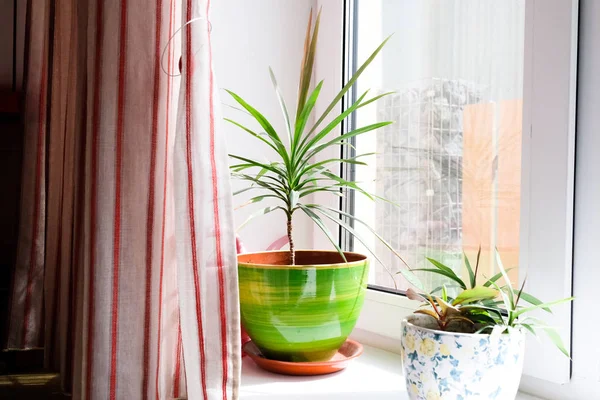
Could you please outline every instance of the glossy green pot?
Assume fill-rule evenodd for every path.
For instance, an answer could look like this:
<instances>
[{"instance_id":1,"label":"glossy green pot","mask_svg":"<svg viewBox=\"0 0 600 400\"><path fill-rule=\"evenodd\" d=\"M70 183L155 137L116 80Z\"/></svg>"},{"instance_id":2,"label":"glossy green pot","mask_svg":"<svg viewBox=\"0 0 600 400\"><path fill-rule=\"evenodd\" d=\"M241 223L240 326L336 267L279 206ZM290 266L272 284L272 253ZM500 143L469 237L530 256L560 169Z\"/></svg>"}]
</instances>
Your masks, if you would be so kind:
<instances>
[{"instance_id":1,"label":"glossy green pot","mask_svg":"<svg viewBox=\"0 0 600 400\"><path fill-rule=\"evenodd\" d=\"M367 286L369 261L365 255L346 252L346 263L336 251L326 251L297 250L296 255L296 265L289 265L289 251L279 251L243 254L238 256L239 286L242 323L249 336L267 358L285 361L325 361L330 359L345 341L353 329L361 311Z\"/></svg>"}]
</instances>

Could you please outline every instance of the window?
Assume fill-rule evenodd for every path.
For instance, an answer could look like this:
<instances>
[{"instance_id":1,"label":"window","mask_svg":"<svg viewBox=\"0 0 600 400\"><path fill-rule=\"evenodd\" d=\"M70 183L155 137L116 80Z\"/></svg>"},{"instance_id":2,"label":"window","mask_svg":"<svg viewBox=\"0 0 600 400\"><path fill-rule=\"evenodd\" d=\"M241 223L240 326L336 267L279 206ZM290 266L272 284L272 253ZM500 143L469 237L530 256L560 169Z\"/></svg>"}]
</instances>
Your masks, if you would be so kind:
<instances>
[{"instance_id":1,"label":"window","mask_svg":"<svg viewBox=\"0 0 600 400\"><path fill-rule=\"evenodd\" d=\"M399 252L412 268L428 268L427 256L440 261L460 273L463 266L463 250L474 263L481 245L480 276L491 276L498 272L493 253L497 248L507 269L519 265L521 160L525 26L525 1L509 0L499 2L472 0L383 0L374 2L355 1L351 43L354 70L386 37L393 34L377 59L359 79L354 98L370 88L370 95L394 92L373 105L358 110L353 122L360 127L378 121L396 121L373 134L360 136L355 141L356 153L375 152L366 165L345 171L377 195L394 203L374 202L359 194L351 197L347 205L357 216L366 221ZM369 281L372 285L390 289L407 287L407 283L398 275L390 275L405 267L384 245L373 239L371 246L386 266L373 264ZM422 281L430 290L441 285L444 278L421 273ZM509 272L513 281L518 283L518 267ZM350 242L348 246L364 252L360 243ZM362 237L372 238L366 230Z\"/></svg>"},{"instance_id":2,"label":"window","mask_svg":"<svg viewBox=\"0 0 600 400\"><path fill-rule=\"evenodd\" d=\"M511 42L516 43L501 61L506 65L512 65L514 76L518 76L518 61L521 56L522 81L508 89L486 91L476 87L482 95L471 107L490 107L494 123L505 122L501 102L522 99L521 107L514 106L514 135L520 135L520 152L516 149L511 155L520 155L520 159L508 160L480 157L486 163L497 163L496 170L512 165L521 182L508 192L518 200L518 227L512 223L509 231L518 234L518 268L513 274L521 283L527 274L527 290L545 300L566 297L572 295L575 156L575 110L579 16L579 2L575 0L468 1L430 0L316 0L322 8L325 21L317 55L316 75L325 79L324 95L336 95L342 82L347 81L354 65L364 60L364 52L374 49L376 42L393 29L396 33L382 55L371 66L372 74L360 78L360 88L389 89L381 84L391 81L380 72L377 86L375 71L382 71L390 57L399 57L392 71L424 70L429 73L424 79L456 79L459 63L453 64L448 76L441 76L437 70L406 66L416 60L434 60L450 59L449 54L467 54L469 47L436 50L436 41L427 39L434 33L445 40L455 31L454 44L469 43L476 34L485 36L485 27L491 30L496 19L511 13L516 27ZM381 286L372 285L353 336L364 343L398 352L401 319L413 311L415 306L387 281ZM563 388L562 392L582 393L573 385L566 385L577 370L591 371L588 367L579 367L574 353L573 363L554 350L548 340L528 340L523 383L531 393L542 393L544 387ZM483 12L484 7L509 7L503 3L513 5L503 13L497 10L486 24L478 24L477 18L460 28L439 23L443 7L455 7L451 20L467 17L458 15L460 10L469 15ZM567 347L571 346L571 307L559 307L547 322L560 330ZM381 217L372 203L360 203L358 198L340 205L353 212L364 213L369 205L372 225L382 224ZM494 50L476 52L472 57L479 57L473 67L487 65L488 74L496 74L499 64L484 64L484 57L499 57L500 44L493 42ZM370 21L380 21L378 27L372 29L372 43L361 43L360 30ZM376 151L377 140L356 143L357 153ZM460 227L464 224L466 199L463 186L451 190L462 200ZM311 235L315 247L327 246L326 239L314 228ZM494 238L489 229L480 237L498 246L504 254L499 234ZM421 52L410 60L395 54L403 44L408 50ZM488 198L498 203L506 198L496 189L487 190ZM376 118L377 108L365 109L365 113L352 118ZM357 178L375 187L380 177L364 178L357 169ZM419 24L418 34L408 40L406 31ZM389 4L406 7L397 15L388 10ZM393 84L393 89L403 89L415 79ZM477 245L466 247L464 228L460 241L469 254ZM504 218L496 217L496 232L502 232L500 223L508 222ZM503 149L498 138L491 150L499 154ZM395 29L384 27L387 20L400 21ZM486 83L497 89L500 76ZM343 236L339 238L346 247L355 245ZM379 159L369 164L375 173ZM495 33L490 33L492 39L498 39L501 28ZM432 4L429 14L419 11ZM465 151L451 153L464 158ZM491 203L489 211L501 209ZM434 48L426 51L423 41ZM498 127L492 124L491 132L498 132ZM463 2L473 5L463 10ZM570 395L564 398L589 398ZM331 159L339 154L326 154ZM451 198L456 207L460 202ZM318 197L315 201L328 201ZM452 265L460 269L460 263ZM560 385L548 386L549 382Z\"/></svg>"}]
</instances>

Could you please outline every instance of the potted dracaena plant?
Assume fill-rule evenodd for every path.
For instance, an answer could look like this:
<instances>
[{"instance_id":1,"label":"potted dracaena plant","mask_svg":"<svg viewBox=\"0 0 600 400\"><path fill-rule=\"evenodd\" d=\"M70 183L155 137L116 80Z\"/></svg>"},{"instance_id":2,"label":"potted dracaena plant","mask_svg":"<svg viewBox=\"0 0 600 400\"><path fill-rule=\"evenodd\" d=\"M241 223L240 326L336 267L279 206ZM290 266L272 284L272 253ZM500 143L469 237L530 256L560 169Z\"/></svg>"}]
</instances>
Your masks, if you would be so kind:
<instances>
[{"instance_id":1,"label":"potted dracaena plant","mask_svg":"<svg viewBox=\"0 0 600 400\"><path fill-rule=\"evenodd\" d=\"M323 84L321 80L311 91L311 83L319 29L320 13L312 27L312 10L307 29L301 68L297 105L294 115L290 114L274 75L270 69L271 79L282 110L286 133L278 133L269 120L237 94L227 91L244 111L250 114L264 132L257 132L233 120L226 119L273 151L274 158L268 162L239 155L229 155L234 161L230 167L232 177L246 181L247 187L233 194L249 191L254 194L247 204L271 201L269 205L252 214L246 222L255 217L277 211L286 215L289 251L262 252L238 255L238 263L241 315L242 323L249 336L266 358L285 361L328 361L346 340L355 325L361 309L367 284L369 259L364 255L341 250L328 226L328 222L336 223L363 243L362 239L356 235L351 222L364 223L346 212L309 201L314 193L325 193L342 196L342 190L353 190L371 198L376 197L366 192L356 183L339 177L330 168L341 163L365 164L360 159L363 155L347 159L337 158L314 161L327 150L350 145L350 139L388 125L393 122L380 122L357 128L340 136L335 129L354 111L381 98L385 93L368 99L366 92L343 112L330 116L336 106L383 47L387 39L373 52L319 116L313 114ZM293 231L293 215L303 213L322 230L336 251L297 250L294 246ZM416 282L416 278L407 269L404 274L409 281ZM400 257L383 239L367 226L392 251Z\"/></svg>"},{"instance_id":2,"label":"potted dracaena plant","mask_svg":"<svg viewBox=\"0 0 600 400\"><path fill-rule=\"evenodd\" d=\"M415 400L459 399L464 400L486 399L513 400L517 392L523 367L525 333L536 335L541 332L545 332L558 349L568 357L568 352L556 330L530 314L538 309L551 312L550 307L573 300L568 298L546 303L523 291L526 278L518 291L514 288L496 250L494 258L500 272L480 284L478 278L480 249L474 270L465 254L465 266L469 276L465 281L449 267L437 261L429 259L433 267L421 269L427 272L440 275L448 280L448 286L442 286L429 294L420 294L410 288L406 293L410 299L422 302L423 306L402 322L402 351L404 374L410 399ZM448 287L457 292L454 296L449 295Z\"/></svg>"}]
</instances>

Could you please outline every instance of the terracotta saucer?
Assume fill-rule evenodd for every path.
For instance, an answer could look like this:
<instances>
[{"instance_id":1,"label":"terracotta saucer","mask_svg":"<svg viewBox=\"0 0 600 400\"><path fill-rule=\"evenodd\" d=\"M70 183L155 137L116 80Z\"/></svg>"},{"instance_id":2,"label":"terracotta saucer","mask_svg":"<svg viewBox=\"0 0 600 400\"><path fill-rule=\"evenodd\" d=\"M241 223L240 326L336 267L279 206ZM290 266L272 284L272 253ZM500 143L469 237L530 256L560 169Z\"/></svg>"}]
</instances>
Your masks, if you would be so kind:
<instances>
[{"instance_id":1,"label":"terracotta saucer","mask_svg":"<svg viewBox=\"0 0 600 400\"><path fill-rule=\"evenodd\" d=\"M260 367L268 371L280 374L291 375L308 376L329 374L343 370L349 363L353 359L361 355L363 351L363 346L359 343L348 338L331 360L322 362L289 362L266 359L251 340L243 345L243 351Z\"/></svg>"}]
</instances>

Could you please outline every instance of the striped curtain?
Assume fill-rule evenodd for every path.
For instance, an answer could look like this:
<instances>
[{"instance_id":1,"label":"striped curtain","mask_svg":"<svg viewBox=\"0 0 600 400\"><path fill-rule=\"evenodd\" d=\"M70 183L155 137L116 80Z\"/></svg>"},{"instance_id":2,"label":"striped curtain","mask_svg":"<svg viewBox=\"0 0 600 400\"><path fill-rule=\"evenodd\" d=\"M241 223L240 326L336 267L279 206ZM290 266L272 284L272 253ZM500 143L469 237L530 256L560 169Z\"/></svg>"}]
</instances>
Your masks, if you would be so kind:
<instances>
[{"instance_id":1,"label":"striped curtain","mask_svg":"<svg viewBox=\"0 0 600 400\"><path fill-rule=\"evenodd\" d=\"M27 0L24 137L25 145L18 255L13 275L7 349L44 349L47 367L60 372L64 387L76 399L237 399L241 362L236 250L226 152L220 130L220 102L212 64L209 15L210 0ZM176 61L182 56L181 76Z\"/></svg>"}]
</instances>

